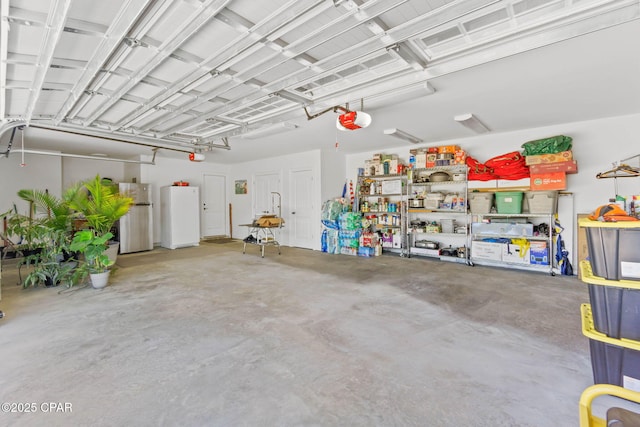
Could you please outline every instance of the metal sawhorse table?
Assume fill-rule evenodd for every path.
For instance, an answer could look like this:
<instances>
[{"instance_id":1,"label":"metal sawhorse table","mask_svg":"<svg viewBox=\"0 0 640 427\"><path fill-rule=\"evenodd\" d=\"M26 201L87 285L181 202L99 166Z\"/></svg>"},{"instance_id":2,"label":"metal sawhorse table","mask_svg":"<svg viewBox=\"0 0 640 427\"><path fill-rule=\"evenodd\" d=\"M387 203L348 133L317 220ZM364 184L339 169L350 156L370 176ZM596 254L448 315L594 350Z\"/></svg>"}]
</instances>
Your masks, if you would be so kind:
<instances>
[{"instance_id":1,"label":"metal sawhorse table","mask_svg":"<svg viewBox=\"0 0 640 427\"><path fill-rule=\"evenodd\" d=\"M245 254L247 244L257 245L261 247L261 257L264 258L265 246L276 246L278 250L278 254L281 255L280 246L272 229L278 229L282 226L261 226L253 224L241 224L240 226L248 227L249 231L249 235L243 241L243 254Z\"/></svg>"}]
</instances>

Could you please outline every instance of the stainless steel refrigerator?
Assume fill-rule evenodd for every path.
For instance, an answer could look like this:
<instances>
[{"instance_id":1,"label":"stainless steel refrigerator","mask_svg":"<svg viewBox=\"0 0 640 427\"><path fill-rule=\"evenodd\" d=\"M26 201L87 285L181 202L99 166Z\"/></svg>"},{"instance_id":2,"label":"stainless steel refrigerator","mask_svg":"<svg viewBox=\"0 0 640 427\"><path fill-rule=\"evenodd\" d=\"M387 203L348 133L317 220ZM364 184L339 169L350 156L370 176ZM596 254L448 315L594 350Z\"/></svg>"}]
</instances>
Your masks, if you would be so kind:
<instances>
[{"instance_id":1,"label":"stainless steel refrigerator","mask_svg":"<svg viewBox=\"0 0 640 427\"><path fill-rule=\"evenodd\" d=\"M127 194L134 199L134 203L127 214L120 219L119 229L120 243L120 253L127 253L145 251L153 249L153 222L151 192L151 185L140 183L119 183L119 192Z\"/></svg>"}]
</instances>

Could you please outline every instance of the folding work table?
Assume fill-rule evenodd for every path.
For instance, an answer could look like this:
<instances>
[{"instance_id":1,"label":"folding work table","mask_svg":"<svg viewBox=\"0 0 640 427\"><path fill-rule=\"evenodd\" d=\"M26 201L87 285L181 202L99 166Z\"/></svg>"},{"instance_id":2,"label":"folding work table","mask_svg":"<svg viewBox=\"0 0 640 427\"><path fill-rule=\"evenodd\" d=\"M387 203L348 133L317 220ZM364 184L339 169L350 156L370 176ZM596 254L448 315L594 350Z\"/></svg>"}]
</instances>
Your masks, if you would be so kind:
<instances>
[{"instance_id":1,"label":"folding work table","mask_svg":"<svg viewBox=\"0 0 640 427\"><path fill-rule=\"evenodd\" d=\"M243 254L245 254L247 244L257 245L261 247L261 256L264 258L265 246L276 246L278 249L278 254L281 254L279 242L277 240L273 231L275 229L281 228L281 225L262 226L254 223L252 224L241 224L240 226L248 227L249 234L243 241Z\"/></svg>"}]
</instances>

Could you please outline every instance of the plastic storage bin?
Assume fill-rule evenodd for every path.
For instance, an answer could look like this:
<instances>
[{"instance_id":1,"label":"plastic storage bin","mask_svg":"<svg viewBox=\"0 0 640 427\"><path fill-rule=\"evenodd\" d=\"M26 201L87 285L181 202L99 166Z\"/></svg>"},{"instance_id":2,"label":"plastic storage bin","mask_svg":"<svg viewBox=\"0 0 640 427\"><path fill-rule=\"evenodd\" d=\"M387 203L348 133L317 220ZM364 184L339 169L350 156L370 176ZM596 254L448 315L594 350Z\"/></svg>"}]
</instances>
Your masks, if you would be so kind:
<instances>
[{"instance_id":1,"label":"plastic storage bin","mask_svg":"<svg viewBox=\"0 0 640 427\"><path fill-rule=\"evenodd\" d=\"M639 351L594 340L589 341L594 383L599 384L611 384L621 386L627 388L633 387L633 384L640 383L640 351Z\"/></svg>"},{"instance_id":2,"label":"plastic storage bin","mask_svg":"<svg viewBox=\"0 0 640 427\"><path fill-rule=\"evenodd\" d=\"M558 191L531 191L525 193L523 205L523 211L534 214L552 214L557 212L558 195Z\"/></svg>"},{"instance_id":3,"label":"plastic storage bin","mask_svg":"<svg viewBox=\"0 0 640 427\"><path fill-rule=\"evenodd\" d=\"M490 213L492 207L494 202L494 193L490 192L472 192L468 194L469 200L469 204L471 213L476 214L483 214Z\"/></svg>"},{"instance_id":4,"label":"plastic storage bin","mask_svg":"<svg viewBox=\"0 0 640 427\"><path fill-rule=\"evenodd\" d=\"M518 214L522 213L523 197L523 192L495 192L496 205L497 213L502 214Z\"/></svg>"},{"instance_id":5,"label":"plastic storage bin","mask_svg":"<svg viewBox=\"0 0 640 427\"><path fill-rule=\"evenodd\" d=\"M618 339L611 338L595 330L590 304L582 304L581 308L583 333L589 340L592 368L595 384L612 384L640 392L640 342L632 340Z\"/></svg>"},{"instance_id":6,"label":"plastic storage bin","mask_svg":"<svg viewBox=\"0 0 640 427\"><path fill-rule=\"evenodd\" d=\"M640 281L640 221L616 222L606 222L594 221L584 218L579 221L580 227L585 227L590 261L592 270L594 275L610 280L635 280Z\"/></svg>"},{"instance_id":7,"label":"plastic storage bin","mask_svg":"<svg viewBox=\"0 0 640 427\"><path fill-rule=\"evenodd\" d=\"M581 261L580 266L583 281L588 284L591 309L595 330L612 338L640 341L640 302L640 282L632 281L611 281L594 276L588 261Z\"/></svg>"}]
</instances>

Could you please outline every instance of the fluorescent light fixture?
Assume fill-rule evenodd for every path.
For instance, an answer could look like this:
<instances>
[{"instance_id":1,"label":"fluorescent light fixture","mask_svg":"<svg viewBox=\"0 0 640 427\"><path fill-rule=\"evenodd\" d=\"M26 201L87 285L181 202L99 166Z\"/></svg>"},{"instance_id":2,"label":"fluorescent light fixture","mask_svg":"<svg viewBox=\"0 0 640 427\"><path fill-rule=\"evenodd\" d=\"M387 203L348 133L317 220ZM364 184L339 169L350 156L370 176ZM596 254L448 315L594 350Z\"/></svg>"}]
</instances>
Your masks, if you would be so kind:
<instances>
[{"instance_id":1,"label":"fluorescent light fixture","mask_svg":"<svg viewBox=\"0 0 640 427\"><path fill-rule=\"evenodd\" d=\"M312 101L311 100L299 95L283 90L277 92L275 92L270 96L275 96L294 102L304 105L308 105L312 103Z\"/></svg>"},{"instance_id":2,"label":"fluorescent light fixture","mask_svg":"<svg viewBox=\"0 0 640 427\"><path fill-rule=\"evenodd\" d=\"M243 139L255 139L280 133L296 129L299 127L293 123L283 122L274 124L268 125L249 131L240 135Z\"/></svg>"},{"instance_id":3,"label":"fluorescent light fixture","mask_svg":"<svg viewBox=\"0 0 640 427\"><path fill-rule=\"evenodd\" d=\"M415 144L423 142L423 140L419 138L401 130L396 128L390 128L383 131L385 135L389 135Z\"/></svg>"},{"instance_id":4,"label":"fluorescent light fixture","mask_svg":"<svg viewBox=\"0 0 640 427\"><path fill-rule=\"evenodd\" d=\"M454 120L477 133L485 133L491 130L479 120L474 115L470 113L454 116Z\"/></svg>"}]
</instances>

